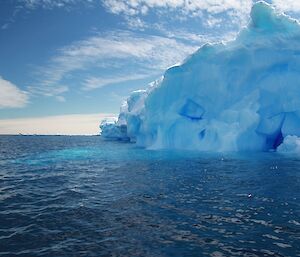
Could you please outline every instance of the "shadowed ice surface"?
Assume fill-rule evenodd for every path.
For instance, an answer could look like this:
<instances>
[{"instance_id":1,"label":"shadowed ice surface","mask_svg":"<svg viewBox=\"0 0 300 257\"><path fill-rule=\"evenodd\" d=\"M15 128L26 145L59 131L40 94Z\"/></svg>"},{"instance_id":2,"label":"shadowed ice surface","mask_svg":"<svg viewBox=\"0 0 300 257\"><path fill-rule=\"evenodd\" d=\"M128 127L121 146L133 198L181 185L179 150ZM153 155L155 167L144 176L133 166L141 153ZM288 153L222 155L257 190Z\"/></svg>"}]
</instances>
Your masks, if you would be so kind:
<instances>
[{"instance_id":1,"label":"shadowed ice surface","mask_svg":"<svg viewBox=\"0 0 300 257\"><path fill-rule=\"evenodd\" d=\"M0 256L295 256L300 255L300 157L281 155L274 153L248 154L213 154L172 151L151 151L137 148L134 144L105 142L99 137L44 137L0 136Z\"/></svg>"}]
</instances>

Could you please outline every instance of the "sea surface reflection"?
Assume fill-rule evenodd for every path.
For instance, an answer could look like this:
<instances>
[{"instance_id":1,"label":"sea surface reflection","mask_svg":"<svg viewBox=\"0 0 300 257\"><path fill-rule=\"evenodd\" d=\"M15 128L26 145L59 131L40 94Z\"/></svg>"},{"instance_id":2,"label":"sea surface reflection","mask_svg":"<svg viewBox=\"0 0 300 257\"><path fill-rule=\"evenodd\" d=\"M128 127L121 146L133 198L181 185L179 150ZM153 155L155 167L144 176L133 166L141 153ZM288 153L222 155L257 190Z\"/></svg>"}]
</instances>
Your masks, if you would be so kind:
<instances>
[{"instance_id":1,"label":"sea surface reflection","mask_svg":"<svg viewBox=\"0 0 300 257\"><path fill-rule=\"evenodd\" d=\"M300 256L300 157L279 155L275 153L249 154L215 154L173 151L151 151L138 148L133 144L106 142L99 137L48 137L0 136L0 256Z\"/></svg>"}]
</instances>

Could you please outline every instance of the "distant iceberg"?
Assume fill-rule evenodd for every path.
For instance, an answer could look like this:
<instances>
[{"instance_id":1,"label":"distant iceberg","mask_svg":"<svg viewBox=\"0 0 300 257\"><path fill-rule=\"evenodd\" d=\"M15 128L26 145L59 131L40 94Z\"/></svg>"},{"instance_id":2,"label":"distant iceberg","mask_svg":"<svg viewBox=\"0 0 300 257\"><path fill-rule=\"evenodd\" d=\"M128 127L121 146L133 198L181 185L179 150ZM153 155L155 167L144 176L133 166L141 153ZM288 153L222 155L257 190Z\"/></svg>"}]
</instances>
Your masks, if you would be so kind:
<instances>
[{"instance_id":1,"label":"distant iceberg","mask_svg":"<svg viewBox=\"0 0 300 257\"><path fill-rule=\"evenodd\" d=\"M264 2L255 3L251 12L251 20L247 28L243 29L234 41L215 44L207 44L203 46L180 65L169 68L161 79L152 83L147 90L134 91L121 108L118 120L113 123L101 123L102 134L103 138L134 141L140 146L153 149L186 149L206 151L273 151L277 150L282 152L300 150L300 26L298 22L283 14L279 14L268 4Z\"/></svg>"}]
</instances>

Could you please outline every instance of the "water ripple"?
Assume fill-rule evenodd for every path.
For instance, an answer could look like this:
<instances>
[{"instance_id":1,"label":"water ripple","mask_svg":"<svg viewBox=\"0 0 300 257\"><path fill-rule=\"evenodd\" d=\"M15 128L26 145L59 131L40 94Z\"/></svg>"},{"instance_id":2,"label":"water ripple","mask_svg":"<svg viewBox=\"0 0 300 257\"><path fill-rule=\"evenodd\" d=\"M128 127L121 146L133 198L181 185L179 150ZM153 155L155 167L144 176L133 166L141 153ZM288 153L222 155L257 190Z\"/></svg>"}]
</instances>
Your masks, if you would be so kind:
<instances>
[{"instance_id":1,"label":"water ripple","mask_svg":"<svg viewBox=\"0 0 300 257\"><path fill-rule=\"evenodd\" d=\"M130 144L102 142L99 137L0 137L1 148L0 165L0 256L211 256L215 257L228 256L300 256L300 209L299 198L300 173L299 158L280 157L275 154L248 155L222 154L217 155L189 152L148 151L136 148Z\"/></svg>"}]
</instances>

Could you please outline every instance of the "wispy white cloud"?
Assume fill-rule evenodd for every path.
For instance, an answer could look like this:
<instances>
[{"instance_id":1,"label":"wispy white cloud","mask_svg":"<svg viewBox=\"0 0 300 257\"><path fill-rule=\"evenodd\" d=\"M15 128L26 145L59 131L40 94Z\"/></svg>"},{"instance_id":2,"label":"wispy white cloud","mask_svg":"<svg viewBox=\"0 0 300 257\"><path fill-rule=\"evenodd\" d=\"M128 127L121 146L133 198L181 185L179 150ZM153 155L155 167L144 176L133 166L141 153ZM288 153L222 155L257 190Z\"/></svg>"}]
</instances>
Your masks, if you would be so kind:
<instances>
[{"instance_id":1,"label":"wispy white cloud","mask_svg":"<svg viewBox=\"0 0 300 257\"><path fill-rule=\"evenodd\" d=\"M109 12L122 15L130 28L141 31L151 29L157 35L151 35L147 33L123 31L117 31L106 34L99 34L80 41L75 42L58 50L56 54L49 60L47 65L36 69L36 75L39 79L28 89L34 94L39 94L56 97L60 101L64 98L61 96L73 87L65 81L71 78L85 90L91 90L111 84L125 82L128 77L137 78L154 75L162 72L168 67L183 60L188 55L197 49L204 42L224 39L224 36L205 36L190 32L179 27L175 29L169 29L168 26L164 27L159 21L155 24L150 24L143 19L148 13L157 11L159 13L176 11L178 16L194 18L206 18L203 22L208 27L222 26L223 19L215 15L226 13L230 16L232 21L238 23L242 20L246 20L250 11L252 0L197 0L193 1L183 0L94 0L87 1L79 0L20 0L29 8L62 8L78 4L85 3L101 6L101 2ZM110 78L101 75L104 69L110 69ZM129 71L128 66L136 68ZM228 35L232 38L232 33L228 31ZM95 75L95 69L100 74ZM168 17L173 16L168 13Z\"/></svg>"},{"instance_id":2,"label":"wispy white cloud","mask_svg":"<svg viewBox=\"0 0 300 257\"><path fill-rule=\"evenodd\" d=\"M113 114L101 113L96 114L78 114L68 115L50 116L35 118L4 119L0 120L0 134L31 134L54 135L94 135L99 134L99 125L102 120L108 117L114 116Z\"/></svg>"},{"instance_id":3,"label":"wispy white cloud","mask_svg":"<svg viewBox=\"0 0 300 257\"><path fill-rule=\"evenodd\" d=\"M114 84L143 79L149 77L149 74L134 74L130 75L127 75L111 77L90 77L85 80L83 84L83 89L88 91L91 90L103 87Z\"/></svg>"},{"instance_id":4,"label":"wispy white cloud","mask_svg":"<svg viewBox=\"0 0 300 257\"><path fill-rule=\"evenodd\" d=\"M148 28L151 27L150 25L145 22L140 18L138 17L134 17L129 16L125 17L125 19L127 24L126 25L130 28L134 30L139 30L143 31Z\"/></svg>"},{"instance_id":5,"label":"wispy white cloud","mask_svg":"<svg viewBox=\"0 0 300 257\"><path fill-rule=\"evenodd\" d=\"M27 88L32 94L37 95L42 95L50 97L60 95L69 91L69 87L60 85L51 86L51 83L56 81L51 81L45 80L47 81L40 81L42 82L38 85L40 86L28 86Z\"/></svg>"},{"instance_id":6,"label":"wispy white cloud","mask_svg":"<svg viewBox=\"0 0 300 257\"><path fill-rule=\"evenodd\" d=\"M4 30L8 28L10 23L8 22L4 24L1 26L1 29Z\"/></svg>"},{"instance_id":7,"label":"wispy white cloud","mask_svg":"<svg viewBox=\"0 0 300 257\"><path fill-rule=\"evenodd\" d=\"M14 0L16 1L12 1L15 5L13 12L10 17L6 20L4 20L4 24L0 24L0 29L5 30L9 28L11 24L12 24L16 21L17 17L21 11L25 11L28 12L28 10L33 11L37 9L48 9L46 10L61 9L72 10L73 8L84 7L95 7L100 6L98 0Z\"/></svg>"},{"instance_id":8,"label":"wispy white cloud","mask_svg":"<svg viewBox=\"0 0 300 257\"><path fill-rule=\"evenodd\" d=\"M57 96L56 97L57 101L62 102L66 102L66 98L63 96L59 95Z\"/></svg>"},{"instance_id":9,"label":"wispy white cloud","mask_svg":"<svg viewBox=\"0 0 300 257\"><path fill-rule=\"evenodd\" d=\"M97 2L94 0L19 0L19 2L28 8L33 9L40 7L46 9L60 8L73 6L77 4L84 4L89 5L95 3L93 2Z\"/></svg>"},{"instance_id":10,"label":"wispy white cloud","mask_svg":"<svg viewBox=\"0 0 300 257\"><path fill-rule=\"evenodd\" d=\"M273 0L273 4L278 10L286 12L300 12L300 1L296 0Z\"/></svg>"},{"instance_id":11,"label":"wispy white cloud","mask_svg":"<svg viewBox=\"0 0 300 257\"><path fill-rule=\"evenodd\" d=\"M17 17L19 13L23 8L23 6L21 5L17 5L14 9L10 17L6 20L4 18L4 22L1 26L1 29L4 30L8 29L11 24L15 22Z\"/></svg>"},{"instance_id":12,"label":"wispy white cloud","mask_svg":"<svg viewBox=\"0 0 300 257\"><path fill-rule=\"evenodd\" d=\"M221 34L213 34L215 35L207 34L202 34L188 31L188 30L180 28L176 29L170 30L158 24L156 24L156 29L162 33L166 37L173 39L177 41L184 42L188 44L189 45L194 45L199 46L199 47L205 43L212 42L216 42L232 40L236 36L237 32L235 31L227 31L225 35Z\"/></svg>"},{"instance_id":13,"label":"wispy white cloud","mask_svg":"<svg viewBox=\"0 0 300 257\"><path fill-rule=\"evenodd\" d=\"M30 87L29 90L34 93L50 96L60 95L69 89L65 86L61 86L62 80L76 72L81 71L88 73L90 69L98 68L100 74L101 69L110 68L114 70L109 78L97 79L91 79L92 75L86 75L86 79L82 79L83 88L89 90L101 87L105 85L130 80L137 79L159 73L168 67L183 60L189 54L196 50L197 46L183 43L173 38L149 35L140 35L132 32L124 31L107 34L100 34L81 41L76 42L59 50L55 56L50 60L48 65L37 70L37 74L40 79L35 85ZM132 65L136 68L129 72L126 67ZM114 75L119 78L111 79Z\"/></svg>"},{"instance_id":14,"label":"wispy white cloud","mask_svg":"<svg viewBox=\"0 0 300 257\"><path fill-rule=\"evenodd\" d=\"M200 17L204 17L204 24L211 26L221 23L216 23L217 19L214 15L225 13L229 14L231 18L230 22L235 23L245 22L250 11L253 0L192 0L194 1L186 0L18 0L25 7L31 9L42 8L46 9L63 8L67 8L67 9L81 5L98 7L102 4L108 11L114 14L121 14L125 16L129 26L140 29L145 26L149 26L141 17L146 16L148 13L153 12L161 13L165 11L168 12L173 11L177 11L176 19L186 19L190 17L198 18ZM283 0L274 0L283 3ZM127 18L133 16L136 18L134 19ZM203 15L208 13L208 16ZM293 0L287 0L291 2Z\"/></svg>"},{"instance_id":15,"label":"wispy white cloud","mask_svg":"<svg viewBox=\"0 0 300 257\"><path fill-rule=\"evenodd\" d=\"M12 83L11 82L4 79L0 76L0 109L7 108L18 108L23 107L27 104L29 99L28 94L24 91L20 90L17 86Z\"/></svg>"},{"instance_id":16,"label":"wispy white cloud","mask_svg":"<svg viewBox=\"0 0 300 257\"><path fill-rule=\"evenodd\" d=\"M105 6L112 12L117 14L124 13L129 15L142 14L146 14L149 9L154 8L160 8L175 9L179 8L184 11L193 13L198 10L205 10L212 13L218 13L226 11L230 9L242 9L242 6L246 6L242 3L248 1L234 0L217 0L213 1L205 0L196 0L192 1L178 0L136 0L132 1L122 0L104 0Z\"/></svg>"},{"instance_id":17,"label":"wispy white cloud","mask_svg":"<svg viewBox=\"0 0 300 257\"><path fill-rule=\"evenodd\" d=\"M237 22L246 21L252 5L252 0L195 0L191 1L187 0L129 0L131 1L123 0L103 0L103 3L107 10L115 14L121 14L131 16L146 15L150 10L153 11L157 10L162 11L172 11L176 10L182 15L192 17L202 17L203 14L216 15L224 13L228 13L232 19L230 22ZM212 25L212 22L208 23Z\"/></svg>"},{"instance_id":18,"label":"wispy white cloud","mask_svg":"<svg viewBox=\"0 0 300 257\"><path fill-rule=\"evenodd\" d=\"M107 35L101 35L90 38L86 40L77 42L62 49L59 56L54 57L52 61L57 64L61 64L66 68L70 70L81 69L87 64L99 61L105 61L111 59L126 59L129 57L145 61L150 62L153 69L161 69L166 67L182 58L189 52L195 48L166 37L147 35L139 35L131 32L121 31Z\"/></svg>"},{"instance_id":19,"label":"wispy white cloud","mask_svg":"<svg viewBox=\"0 0 300 257\"><path fill-rule=\"evenodd\" d=\"M177 11L179 15L176 16L177 19L185 19L193 17L206 17L203 21L207 26L213 26L221 24L224 20L213 16L226 13L231 17L230 23L243 23L247 22L249 12L253 3L260 0L192 0L194 1L186 0L18 0L18 8L23 8L23 7L31 9L41 8L46 9L63 8L67 8L75 7L79 5L98 7L102 4L108 11L114 14L121 14L125 16L129 26L140 29L145 26L150 26L140 18L151 12L161 13L164 11L168 12L173 11ZM278 10L286 12L300 12L300 2L293 0L269 0ZM2 25L2 29L6 29L10 22ZM135 17L135 19L128 18L130 17ZM203 14L209 14L206 16Z\"/></svg>"}]
</instances>

